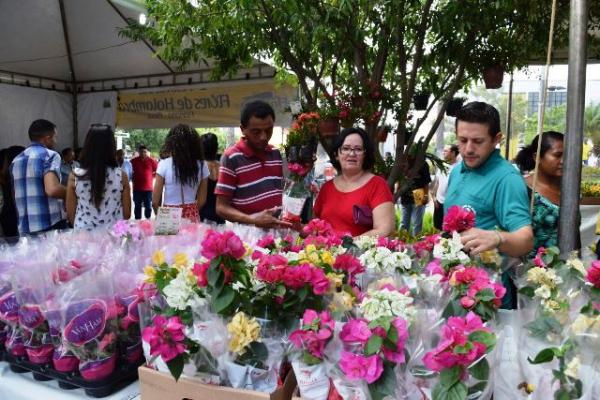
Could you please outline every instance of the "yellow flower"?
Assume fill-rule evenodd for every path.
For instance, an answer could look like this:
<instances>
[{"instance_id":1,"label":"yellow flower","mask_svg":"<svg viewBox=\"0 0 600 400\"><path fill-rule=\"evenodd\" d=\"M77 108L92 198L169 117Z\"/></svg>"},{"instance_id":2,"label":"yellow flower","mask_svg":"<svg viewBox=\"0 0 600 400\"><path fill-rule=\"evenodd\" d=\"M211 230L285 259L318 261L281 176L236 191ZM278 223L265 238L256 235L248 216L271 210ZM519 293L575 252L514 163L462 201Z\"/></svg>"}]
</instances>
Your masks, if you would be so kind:
<instances>
[{"instance_id":1,"label":"yellow flower","mask_svg":"<svg viewBox=\"0 0 600 400\"><path fill-rule=\"evenodd\" d=\"M188 258L186 254L184 253L178 253L174 255L173 260L174 263L176 267L182 267L186 266L188 262Z\"/></svg>"},{"instance_id":2,"label":"yellow flower","mask_svg":"<svg viewBox=\"0 0 600 400\"><path fill-rule=\"evenodd\" d=\"M581 274L585 276L587 272L586 271L582 261L576 258L572 258L567 261L567 265L572 268L580 272Z\"/></svg>"},{"instance_id":3,"label":"yellow flower","mask_svg":"<svg viewBox=\"0 0 600 400\"><path fill-rule=\"evenodd\" d=\"M323 263L324 263L331 266L334 264L335 260L331 253L328 251L324 251L321 255L321 259Z\"/></svg>"},{"instance_id":4,"label":"yellow flower","mask_svg":"<svg viewBox=\"0 0 600 400\"><path fill-rule=\"evenodd\" d=\"M332 312L341 311L343 312L351 310L353 306L354 298L352 295L345 291L340 292L333 293L333 298L330 304L329 303L329 308Z\"/></svg>"},{"instance_id":5,"label":"yellow flower","mask_svg":"<svg viewBox=\"0 0 600 400\"><path fill-rule=\"evenodd\" d=\"M317 250L315 245L314 244L310 244L305 247L305 252L306 254L310 253L314 253Z\"/></svg>"},{"instance_id":6,"label":"yellow flower","mask_svg":"<svg viewBox=\"0 0 600 400\"><path fill-rule=\"evenodd\" d=\"M529 382L526 386L525 390L527 394L530 394L534 392L535 390L535 385L530 383Z\"/></svg>"},{"instance_id":7,"label":"yellow flower","mask_svg":"<svg viewBox=\"0 0 600 400\"><path fill-rule=\"evenodd\" d=\"M244 248L245 246L246 251L243 257L246 257L244 258L250 257L253 253L253 248L248 245L249 244L244 243Z\"/></svg>"},{"instance_id":8,"label":"yellow flower","mask_svg":"<svg viewBox=\"0 0 600 400\"><path fill-rule=\"evenodd\" d=\"M156 269L149 265L144 267L144 273L146 277L145 280L145 282L150 283L154 283L155 279Z\"/></svg>"},{"instance_id":9,"label":"yellow flower","mask_svg":"<svg viewBox=\"0 0 600 400\"><path fill-rule=\"evenodd\" d=\"M501 259L497 250L496 249L492 249L492 250L485 251L481 253L480 254L480 258L483 263L499 265L501 263Z\"/></svg>"},{"instance_id":10,"label":"yellow flower","mask_svg":"<svg viewBox=\"0 0 600 400\"><path fill-rule=\"evenodd\" d=\"M567 365L565 371L565 375L573 379L578 379L580 365L581 365L579 357L574 357Z\"/></svg>"},{"instance_id":11,"label":"yellow flower","mask_svg":"<svg viewBox=\"0 0 600 400\"><path fill-rule=\"evenodd\" d=\"M152 263L155 265L160 265L166 262L165 253L157 249L152 256Z\"/></svg>"},{"instance_id":12,"label":"yellow flower","mask_svg":"<svg viewBox=\"0 0 600 400\"><path fill-rule=\"evenodd\" d=\"M230 334L229 350L240 355L244 354L246 350L244 349L251 343L259 340L260 334L260 325L256 322L255 318L250 319L242 312L238 312L232 319L232 321L227 325L227 329Z\"/></svg>"}]
</instances>

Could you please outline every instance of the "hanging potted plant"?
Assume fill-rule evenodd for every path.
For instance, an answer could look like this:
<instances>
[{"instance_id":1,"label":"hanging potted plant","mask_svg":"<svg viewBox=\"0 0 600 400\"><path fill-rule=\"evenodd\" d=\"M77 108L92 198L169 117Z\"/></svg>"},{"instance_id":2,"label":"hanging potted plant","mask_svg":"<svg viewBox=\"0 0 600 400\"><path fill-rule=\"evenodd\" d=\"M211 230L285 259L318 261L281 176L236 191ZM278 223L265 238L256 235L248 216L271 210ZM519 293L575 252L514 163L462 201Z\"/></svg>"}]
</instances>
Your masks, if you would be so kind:
<instances>
[{"instance_id":1,"label":"hanging potted plant","mask_svg":"<svg viewBox=\"0 0 600 400\"><path fill-rule=\"evenodd\" d=\"M330 101L325 100L321 103L324 104L319 108L318 112L320 116L318 124L318 128L319 136L322 138L333 136L335 136L339 133L340 127L340 118L339 116L340 110L334 100L332 104Z\"/></svg>"},{"instance_id":2,"label":"hanging potted plant","mask_svg":"<svg viewBox=\"0 0 600 400\"><path fill-rule=\"evenodd\" d=\"M377 142L382 143L386 142L388 134L391 129L392 128L388 125L383 125L379 127L378 128L376 132L376 138Z\"/></svg>"},{"instance_id":3,"label":"hanging potted plant","mask_svg":"<svg viewBox=\"0 0 600 400\"><path fill-rule=\"evenodd\" d=\"M416 111L417 110L426 110L431 93L427 91L420 91L422 92L417 92L413 97L413 103Z\"/></svg>"},{"instance_id":4,"label":"hanging potted plant","mask_svg":"<svg viewBox=\"0 0 600 400\"><path fill-rule=\"evenodd\" d=\"M504 73L504 68L499 64L494 64L488 66L484 68L483 73L483 78L485 85L487 89L499 89L502 85Z\"/></svg>"},{"instance_id":5,"label":"hanging potted plant","mask_svg":"<svg viewBox=\"0 0 600 400\"><path fill-rule=\"evenodd\" d=\"M465 98L455 97L448 102L448 105L446 111L446 115L452 117L456 117L456 115L460 109L463 105L466 99Z\"/></svg>"}]
</instances>

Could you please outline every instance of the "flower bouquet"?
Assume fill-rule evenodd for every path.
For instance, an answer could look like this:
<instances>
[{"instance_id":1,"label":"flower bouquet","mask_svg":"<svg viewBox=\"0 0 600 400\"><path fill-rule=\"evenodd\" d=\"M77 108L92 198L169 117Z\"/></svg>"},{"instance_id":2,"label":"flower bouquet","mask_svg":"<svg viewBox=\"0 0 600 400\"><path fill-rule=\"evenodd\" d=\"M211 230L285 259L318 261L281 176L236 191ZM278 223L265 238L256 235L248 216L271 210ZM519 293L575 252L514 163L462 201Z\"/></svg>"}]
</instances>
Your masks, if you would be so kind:
<instances>
[{"instance_id":1,"label":"flower bouquet","mask_svg":"<svg viewBox=\"0 0 600 400\"><path fill-rule=\"evenodd\" d=\"M276 390L278 383L278 375L279 365L283 356L283 349L275 342L271 342L262 336L261 327L258 321L254 318L249 318L244 312L237 312L227 326L229 334L229 349L231 359L224 362L225 368L229 382L233 388L242 388L270 393Z\"/></svg>"},{"instance_id":2,"label":"flower bouquet","mask_svg":"<svg viewBox=\"0 0 600 400\"><path fill-rule=\"evenodd\" d=\"M326 346L333 339L335 327L335 322L327 311L318 313L314 310L309 309L304 312L300 329L293 331L289 336L289 340L300 353L292 362L292 367L295 373L299 389L302 397L311 400L327 400L330 390L330 380L324 360L326 356Z\"/></svg>"},{"instance_id":3,"label":"flower bouquet","mask_svg":"<svg viewBox=\"0 0 600 400\"><path fill-rule=\"evenodd\" d=\"M301 213L306 199L310 197L310 181L306 182L308 174L312 171L318 142L318 132L319 114L314 112L300 114L293 123L291 128L287 136L286 144L284 145L290 178L286 183L284 188L282 218L291 222L299 222Z\"/></svg>"},{"instance_id":4,"label":"flower bouquet","mask_svg":"<svg viewBox=\"0 0 600 400\"><path fill-rule=\"evenodd\" d=\"M469 311L465 317L450 317L442 328L440 340L436 348L426 353L423 359L424 366L432 371L439 373L439 381L435 386L432 392L432 400L479 398L488 390L489 366L486 356L494 347L496 343L496 337L490 329L484 326L481 318Z\"/></svg>"},{"instance_id":5,"label":"flower bouquet","mask_svg":"<svg viewBox=\"0 0 600 400\"><path fill-rule=\"evenodd\" d=\"M0 333L1 343L11 355L17 357L25 355L25 349L23 341L22 329L19 325L19 304L9 279L10 272L12 268L12 264L8 262L3 262L0 266L0 324L2 324Z\"/></svg>"}]
</instances>

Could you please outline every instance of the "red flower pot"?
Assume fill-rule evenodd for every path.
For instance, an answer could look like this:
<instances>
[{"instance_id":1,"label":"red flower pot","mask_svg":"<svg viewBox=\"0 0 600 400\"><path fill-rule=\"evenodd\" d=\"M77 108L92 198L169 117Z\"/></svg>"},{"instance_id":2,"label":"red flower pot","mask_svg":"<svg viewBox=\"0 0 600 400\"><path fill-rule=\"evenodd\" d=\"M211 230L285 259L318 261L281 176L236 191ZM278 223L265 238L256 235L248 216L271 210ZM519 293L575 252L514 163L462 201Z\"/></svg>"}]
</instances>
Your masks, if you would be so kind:
<instances>
[{"instance_id":1,"label":"red flower pot","mask_svg":"<svg viewBox=\"0 0 600 400\"><path fill-rule=\"evenodd\" d=\"M487 89L497 89L501 87L503 82L504 70L501 65L494 65L486 67L483 71L483 78L485 85Z\"/></svg>"},{"instance_id":2,"label":"red flower pot","mask_svg":"<svg viewBox=\"0 0 600 400\"><path fill-rule=\"evenodd\" d=\"M340 129L340 124L338 119L332 118L328 118L330 119L325 119L319 120L318 125L319 134L323 137L334 136L338 134Z\"/></svg>"}]
</instances>

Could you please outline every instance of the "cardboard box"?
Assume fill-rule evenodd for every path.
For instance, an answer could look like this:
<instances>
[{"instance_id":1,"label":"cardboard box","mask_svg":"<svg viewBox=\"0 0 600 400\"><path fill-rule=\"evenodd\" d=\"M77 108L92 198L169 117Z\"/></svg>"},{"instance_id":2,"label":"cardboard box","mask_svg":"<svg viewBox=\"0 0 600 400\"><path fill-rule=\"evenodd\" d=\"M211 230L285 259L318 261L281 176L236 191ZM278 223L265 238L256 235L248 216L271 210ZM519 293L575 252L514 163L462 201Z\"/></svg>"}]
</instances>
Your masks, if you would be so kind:
<instances>
[{"instance_id":1,"label":"cardboard box","mask_svg":"<svg viewBox=\"0 0 600 400\"><path fill-rule=\"evenodd\" d=\"M228 387L203 384L199 381L192 378L182 377L176 382L170 374L160 372L144 366L141 366L138 371L139 372L141 400L291 400L298 400L299 398L292 396L296 388L296 380L292 373L288 374L283 386L271 394L241 389L236 389Z\"/></svg>"}]
</instances>

